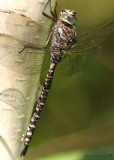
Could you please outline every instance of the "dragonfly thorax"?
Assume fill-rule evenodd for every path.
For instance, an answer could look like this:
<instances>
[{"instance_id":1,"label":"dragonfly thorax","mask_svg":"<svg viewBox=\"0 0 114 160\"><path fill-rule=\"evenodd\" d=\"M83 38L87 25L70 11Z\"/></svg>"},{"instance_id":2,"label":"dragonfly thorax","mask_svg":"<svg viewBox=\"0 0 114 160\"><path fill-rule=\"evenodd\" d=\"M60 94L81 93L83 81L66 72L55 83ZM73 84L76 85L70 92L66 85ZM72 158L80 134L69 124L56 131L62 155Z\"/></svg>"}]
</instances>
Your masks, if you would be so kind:
<instances>
[{"instance_id":1,"label":"dragonfly thorax","mask_svg":"<svg viewBox=\"0 0 114 160\"><path fill-rule=\"evenodd\" d=\"M61 61L63 53L67 51L69 51L72 46L73 45L77 42L76 35L76 33L72 26L73 25L68 25L62 21L60 20L58 20L56 26L52 29L54 30L54 34L53 36L51 48L50 61L56 64Z\"/></svg>"},{"instance_id":2,"label":"dragonfly thorax","mask_svg":"<svg viewBox=\"0 0 114 160\"><path fill-rule=\"evenodd\" d=\"M65 9L61 11L60 14L59 20L60 20L68 24L69 25L74 25L75 24L77 20L76 16L76 12L73 10Z\"/></svg>"}]
</instances>

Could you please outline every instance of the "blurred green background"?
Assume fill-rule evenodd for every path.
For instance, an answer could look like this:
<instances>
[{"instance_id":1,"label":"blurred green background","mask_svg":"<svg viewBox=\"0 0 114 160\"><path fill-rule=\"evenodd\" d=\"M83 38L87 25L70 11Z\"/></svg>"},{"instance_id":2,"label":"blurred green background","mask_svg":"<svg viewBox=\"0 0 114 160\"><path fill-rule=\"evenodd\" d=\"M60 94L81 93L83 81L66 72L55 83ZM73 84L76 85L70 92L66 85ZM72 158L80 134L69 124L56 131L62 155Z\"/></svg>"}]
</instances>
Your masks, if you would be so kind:
<instances>
[{"instance_id":1,"label":"blurred green background","mask_svg":"<svg viewBox=\"0 0 114 160\"><path fill-rule=\"evenodd\" d=\"M102 43L103 49L103 53L95 59L89 64L81 71L77 74L70 77L61 77L56 71L50 93L38 126L34 134L34 138L32 139L30 147L26 156L25 155L25 160L85 160L92 159L103 160L101 159L114 160L114 33ZM89 31L93 30L111 21L114 17L114 0L69 0L58 0L58 6L57 11L67 8L76 10L77 14L78 21L77 28L77 33L78 37Z\"/></svg>"}]
</instances>

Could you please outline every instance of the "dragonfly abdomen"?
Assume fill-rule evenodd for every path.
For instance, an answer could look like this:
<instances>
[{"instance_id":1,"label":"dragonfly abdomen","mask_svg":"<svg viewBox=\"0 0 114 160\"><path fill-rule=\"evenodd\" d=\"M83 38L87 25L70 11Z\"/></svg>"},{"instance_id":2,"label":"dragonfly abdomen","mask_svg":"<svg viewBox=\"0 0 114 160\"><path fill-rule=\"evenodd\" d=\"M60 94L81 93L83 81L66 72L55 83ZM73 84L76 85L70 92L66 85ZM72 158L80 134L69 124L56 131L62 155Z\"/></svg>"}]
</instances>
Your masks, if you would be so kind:
<instances>
[{"instance_id":1,"label":"dragonfly abdomen","mask_svg":"<svg viewBox=\"0 0 114 160\"><path fill-rule=\"evenodd\" d=\"M39 119L42 112L44 106L46 102L47 97L50 90L51 85L54 74L54 72L56 65L55 63L51 63L50 68L47 75L46 74L45 82L43 86L41 94L38 101L33 115L30 122L29 126L27 130L26 135L24 139L24 143L25 147L21 153L21 156L24 156L25 155L28 148L29 143L31 140L35 129L37 124L38 120Z\"/></svg>"}]
</instances>

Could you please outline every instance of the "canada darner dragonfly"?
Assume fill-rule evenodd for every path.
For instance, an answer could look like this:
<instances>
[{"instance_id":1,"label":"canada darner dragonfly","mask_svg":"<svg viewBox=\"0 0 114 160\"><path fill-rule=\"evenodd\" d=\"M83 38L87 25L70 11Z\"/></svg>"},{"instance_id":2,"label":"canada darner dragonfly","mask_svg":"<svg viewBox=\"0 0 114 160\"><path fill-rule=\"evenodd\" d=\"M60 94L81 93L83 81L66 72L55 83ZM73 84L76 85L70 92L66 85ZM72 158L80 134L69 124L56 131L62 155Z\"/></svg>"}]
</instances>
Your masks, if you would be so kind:
<instances>
[{"instance_id":1,"label":"canada darner dragonfly","mask_svg":"<svg viewBox=\"0 0 114 160\"><path fill-rule=\"evenodd\" d=\"M52 30L45 46L42 48L40 49L45 49L47 46L49 42L53 35L52 44L50 48L50 65L48 73L46 76L44 85L43 86L41 94L37 102L35 110L32 117L24 139L24 144L25 146L21 153L21 157L25 155L28 148L29 142L31 141L33 133L36 127L36 125L41 114L50 90L50 89L54 74L54 71L58 63L62 60L62 56L64 51L69 51L73 44L74 44L77 42L77 38L75 30L74 31L73 26L76 22L77 21L76 16L76 12L72 10L66 9L61 11L58 19L57 17L56 10L52 11L51 6L51 0L49 0L46 5L44 9L44 11L46 7L49 2L50 2L50 13L52 14L52 18L43 11L42 14L53 21L57 22L56 23L56 25ZM25 46L21 52L25 49L26 49L26 46ZM30 46L29 47L30 49Z\"/></svg>"},{"instance_id":2,"label":"canada darner dragonfly","mask_svg":"<svg viewBox=\"0 0 114 160\"><path fill-rule=\"evenodd\" d=\"M46 77L42 92L37 104L36 108L27 131L27 133L24 139L25 141L25 147L21 154L22 156L25 155L28 147L28 145L31 139L38 120L42 111L44 105L49 92L54 72L54 70L56 66L59 61L62 61L61 62L59 66L57 68L63 72L61 73L66 73L66 69L68 74L73 74L77 69L77 65L76 65L78 57L78 56L82 58L82 62L86 58L100 52L100 48L98 47L97 46L112 32L114 27L114 23L113 21L105 26L101 27L95 31L86 34L78 39L77 40L76 34L72 27L72 25L74 25L76 21L76 12L71 10L63 10L60 12L60 16L58 19L56 14L56 10L52 11L51 6L51 0L48 0L48 2L46 5L50 2L50 11L52 15L52 17L49 16L43 12L43 15L52 20L56 22L56 26L53 28L49 38L50 41L53 33L53 37L51 49L49 49L47 45L47 47L42 47L44 48L46 53L52 52L50 54L50 59L51 63L49 71ZM8 49L12 47L14 48L15 52L14 53L12 52L5 56L1 54L0 61L0 63L8 68L17 72L24 72L24 74L36 74L40 72L39 68L42 64L39 63L39 65L35 67L35 61L39 60L39 56L35 55L34 50L38 49L37 53L42 57L42 53L45 51L41 49L41 46L33 46L33 45L14 38L8 35L2 34L1 33L0 38L4 40L3 41L7 39L5 38L10 38L13 43L14 40L15 44L16 45L12 46L10 45L12 44L7 44L6 48ZM42 27L41 26L25 16L24 18L21 14L17 16L23 17L26 22L31 22L33 26L37 26L35 28L39 33L41 29L42 31L43 29L44 35L48 31ZM15 68L12 64L12 57L14 58L15 56ZM24 50L28 50L29 53L25 54ZM23 49L18 48L18 44L21 44L20 45ZM73 48L70 47L74 44ZM66 52L64 53L63 51L67 51L67 54ZM32 61L33 61L32 65L30 65ZM4 63L7 61L9 63ZM46 56L46 60L47 62L47 58ZM19 64L19 60L20 58L20 62ZM62 65L63 63L63 67L61 67ZM44 9L45 10L46 6Z\"/></svg>"},{"instance_id":3,"label":"canada darner dragonfly","mask_svg":"<svg viewBox=\"0 0 114 160\"><path fill-rule=\"evenodd\" d=\"M54 13L52 10L51 5L51 0L48 0L48 2L45 7L44 10L49 2L50 2L50 12L52 16L52 18L43 11L42 14L56 23L55 27L52 30L45 46L42 48L40 49L45 49L47 46L49 42L53 35L52 43L50 49L50 65L48 73L46 76L44 85L43 86L41 94L37 102L37 104L34 112L32 117L24 139L24 143L25 147L22 151L20 156L24 156L25 155L28 148L29 142L31 141L33 133L36 127L37 122L40 117L41 113L46 102L47 97L50 90L50 89L54 74L54 71L57 65L62 59L64 51L69 51L74 44L77 43L77 37L76 32L73 28L74 24L76 24L77 20L76 16L76 12L72 10L66 9L62 10L60 13L59 18L58 18L56 13L56 9L54 9ZM32 46L25 46L21 52L25 49L29 47L29 48L33 48ZM89 49L87 48L90 48L86 46L86 44L82 44L83 48ZM94 47L95 43L91 41L91 47ZM92 33L92 35L93 37L95 33ZM34 47L35 49L39 49L36 47L36 48ZM91 36L88 38L91 39ZM86 38L86 42L87 44L87 40ZM96 43L100 43L98 42L96 41ZM82 43L84 41L83 39Z\"/></svg>"}]
</instances>

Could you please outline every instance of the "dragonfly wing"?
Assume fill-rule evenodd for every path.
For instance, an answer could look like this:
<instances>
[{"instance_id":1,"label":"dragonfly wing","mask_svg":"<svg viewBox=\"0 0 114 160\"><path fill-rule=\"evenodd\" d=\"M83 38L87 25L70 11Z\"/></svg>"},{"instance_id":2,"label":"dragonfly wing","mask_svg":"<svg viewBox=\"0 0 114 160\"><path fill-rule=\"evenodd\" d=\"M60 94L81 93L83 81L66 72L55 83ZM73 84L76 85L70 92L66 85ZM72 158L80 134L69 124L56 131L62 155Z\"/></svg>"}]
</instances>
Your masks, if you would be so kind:
<instances>
[{"instance_id":1,"label":"dragonfly wing","mask_svg":"<svg viewBox=\"0 0 114 160\"><path fill-rule=\"evenodd\" d=\"M29 45L30 44L26 42L13 37L8 35L2 34L0 34L0 64L7 68L7 69L12 70L16 72L22 73L25 74L36 74L40 73L42 69L42 65L44 58L44 53L48 54L50 51L49 49L43 50L38 50L31 48L26 48L23 52L19 53L19 51L21 51L25 45ZM45 60L45 67L46 65L47 64Z\"/></svg>"},{"instance_id":2,"label":"dragonfly wing","mask_svg":"<svg viewBox=\"0 0 114 160\"><path fill-rule=\"evenodd\" d=\"M65 55L63 59L60 63L57 68L58 73L63 76L71 76L77 73L81 70L93 60L97 56L102 52L102 47L96 47L96 48L85 51L83 53L77 54L69 54Z\"/></svg>"},{"instance_id":3,"label":"dragonfly wing","mask_svg":"<svg viewBox=\"0 0 114 160\"><path fill-rule=\"evenodd\" d=\"M0 21L3 21L5 19L5 25L9 27L8 28L10 35L14 36L14 37L25 41L29 41L29 43L38 44L41 46L41 45L45 45L47 39L50 32L50 28L48 29L47 29L43 27L43 23L36 23L35 21L28 17L24 15L13 12L0 11L0 14L3 14L4 19ZM4 24L4 22L1 22L1 25ZM4 30L4 33L7 33L7 31L5 32Z\"/></svg>"},{"instance_id":4,"label":"dragonfly wing","mask_svg":"<svg viewBox=\"0 0 114 160\"><path fill-rule=\"evenodd\" d=\"M90 32L84 35L78 39L78 41L71 50L72 53L75 53L73 52L77 53L79 52L80 53L86 50L94 48L97 46L107 38L114 30L114 20L109 23L103 26L102 26L96 30L92 32Z\"/></svg>"},{"instance_id":5,"label":"dragonfly wing","mask_svg":"<svg viewBox=\"0 0 114 160\"><path fill-rule=\"evenodd\" d=\"M76 73L87 64L94 58L102 52L102 48L98 46L100 45L99 44L107 38L114 30L114 21L111 22L107 24L108 25L103 26L92 32L90 32L79 38L78 42L71 49L67 54L65 54L63 59L61 63L60 61L60 65L57 69L60 74L61 72L61 75L70 76Z\"/></svg>"}]
</instances>

